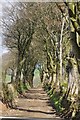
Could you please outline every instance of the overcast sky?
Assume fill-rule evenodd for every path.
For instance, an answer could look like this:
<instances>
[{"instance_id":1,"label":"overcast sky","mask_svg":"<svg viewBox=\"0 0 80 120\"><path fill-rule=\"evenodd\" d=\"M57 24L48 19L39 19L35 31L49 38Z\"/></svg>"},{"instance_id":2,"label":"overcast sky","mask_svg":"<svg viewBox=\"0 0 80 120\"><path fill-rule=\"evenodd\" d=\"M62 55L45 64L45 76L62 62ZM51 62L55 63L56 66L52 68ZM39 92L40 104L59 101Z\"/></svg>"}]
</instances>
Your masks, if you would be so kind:
<instances>
[{"instance_id":1,"label":"overcast sky","mask_svg":"<svg viewBox=\"0 0 80 120\"><path fill-rule=\"evenodd\" d=\"M1 25L1 21L0 24L0 56L2 56L2 54L8 52L7 48L4 46L2 46L2 39L1 30L2 32ZM0 3L0 20L2 17L2 10L3 2L6 2L7 4L7 0L1 0ZM4 3L4 5L5 5L5 4Z\"/></svg>"}]
</instances>

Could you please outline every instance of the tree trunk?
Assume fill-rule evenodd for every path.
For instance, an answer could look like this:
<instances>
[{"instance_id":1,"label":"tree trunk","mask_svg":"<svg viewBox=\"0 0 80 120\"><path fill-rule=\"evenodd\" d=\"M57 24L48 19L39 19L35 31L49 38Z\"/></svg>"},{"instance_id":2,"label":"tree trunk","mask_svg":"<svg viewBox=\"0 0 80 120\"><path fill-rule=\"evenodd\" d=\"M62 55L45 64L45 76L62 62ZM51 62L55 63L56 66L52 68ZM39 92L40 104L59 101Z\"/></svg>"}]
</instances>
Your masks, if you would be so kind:
<instances>
[{"instance_id":1,"label":"tree trunk","mask_svg":"<svg viewBox=\"0 0 80 120\"><path fill-rule=\"evenodd\" d=\"M17 84L17 88L21 86L21 64L20 63L22 59L21 58L20 51L18 51L18 57L17 68L16 77L16 81L15 81Z\"/></svg>"},{"instance_id":2,"label":"tree trunk","mask_svg":"<svg viewBox=\"0 0 80 120\"><path fill-rule=\"evenodd\" d=\"M12 70L11 79L11 83L15 82L14 81L13 77L14 79L14 71L15 70L11 69Z\"/></svg>"},{"instance_id":3,"label":"tree trunk","mask_svg":"<svg viewBox=\"0 0 80 120\"><path fill-rule=\"evenodd\" d=\"M62 62L62 45L63 35L64 23L64 21L65 23L64 18L62 18L62 26L61 30L60 43L60 85L62 82L63 77L62 73L63 75L62 70L63 69Z\"/></svg>"}]
</instances>

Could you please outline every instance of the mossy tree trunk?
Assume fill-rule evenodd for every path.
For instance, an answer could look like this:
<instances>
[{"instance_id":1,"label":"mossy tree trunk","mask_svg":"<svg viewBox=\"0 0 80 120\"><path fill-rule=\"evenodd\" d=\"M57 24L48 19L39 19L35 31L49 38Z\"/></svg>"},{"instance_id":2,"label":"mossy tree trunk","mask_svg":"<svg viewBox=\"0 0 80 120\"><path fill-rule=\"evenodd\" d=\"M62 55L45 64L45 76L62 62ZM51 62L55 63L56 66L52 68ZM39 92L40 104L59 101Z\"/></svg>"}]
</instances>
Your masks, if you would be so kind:
<instances>
[{"instance_id":1,"label":"mossy tree trunk","mask_svg":"<svg viewBox=\"0 0 80 120\"><path fill-rule=\"evenodd\" d=\"M80 88L78 84L80 74L79 76L79 74L78 67L76 61L77 60L79 60L80 58L80 48L78 44L79 43L79 39L78 41L77 39L77 34L80 35L80 31L79 28L80 28L79 24L77 20L79 20L80 21L79 17L77 15L77 11L78 13L77 8L77 3L73 2L68 4L66 5L68 5L68 9L70 21L70 39L72 46L72 50L74 54L76 59L75 62L72 62L74 71L74 75L75 75L73 79L74 81L74 86L72 88L72 94L73 94L75 90L78 97L79 96L78 91L80 91ZM75 114L75 109L76 109L75 107L72 115L73 118ZM76 103L78 103L78 99L76 99ZM77 44L77 40L78 42Z\"/></svg>"}]
</instances>

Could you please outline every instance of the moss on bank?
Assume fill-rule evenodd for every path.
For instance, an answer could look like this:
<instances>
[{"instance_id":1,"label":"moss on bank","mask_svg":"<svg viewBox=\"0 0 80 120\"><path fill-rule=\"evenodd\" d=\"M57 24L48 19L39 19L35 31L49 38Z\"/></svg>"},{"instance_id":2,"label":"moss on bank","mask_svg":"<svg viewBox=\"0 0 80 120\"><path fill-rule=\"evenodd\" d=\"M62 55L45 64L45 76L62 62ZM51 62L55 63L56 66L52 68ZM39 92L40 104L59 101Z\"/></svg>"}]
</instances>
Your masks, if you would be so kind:
<instances>
[{"instance_id":1,"label":"moss on bank","mask_svg":"<svg viewBox=\"0 0 80 120\"><path fill-rule=\"evenodd\" d=\"M76 112L74 109L74 108L76 104L77 103L72 103L71 99L68 99L67 94L67 93L62 92L58 90L55 88L51 89L51 86L47 84L47 85L44 86L44 88L49 96L52 104L53 106L53 108L54 106L56 110L59 115L64 118L68 120L80 120L80 111L79 108Z\"/></svg>"}]
</instances>

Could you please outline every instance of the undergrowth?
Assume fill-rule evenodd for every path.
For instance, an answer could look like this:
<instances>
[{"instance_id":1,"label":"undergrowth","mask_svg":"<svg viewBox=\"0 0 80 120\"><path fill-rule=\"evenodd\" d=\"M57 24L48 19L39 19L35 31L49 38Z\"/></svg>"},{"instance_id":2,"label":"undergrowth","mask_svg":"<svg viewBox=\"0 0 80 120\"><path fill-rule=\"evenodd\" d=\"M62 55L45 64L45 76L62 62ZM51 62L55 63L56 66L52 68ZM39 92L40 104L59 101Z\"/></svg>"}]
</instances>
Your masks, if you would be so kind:
<instances>
[{"instance_id":1,"label":"undergrowth","mask_svg":"<svg viewBox=\"0 0 80 120\"><path fill-rule=\"evenodd\" d=\"M23 83L21 84L17 87L17 92L20 94L24 94L30 87L31 86L27 83L24 85Z\"/></svg>"},{"instance_id":2,"label":"undergrowth","mask_svg":"<svg viewBox=\"0 0 80 120\"><path fill-rule=\"evenodd\" d=\"M57 113L62 117L65 119L70 120L80 120L80 111L77 111L74 117L72 117L72 116L74 109L74 105L73 105L71 100L69 98L68 100L67 93L65 93L62 91L56 89L54 86L53 90L50 85L46 84L44 87L44 88L49 96L52 104L54 108L55 108Z\"/></svg>"}]
</instances>

